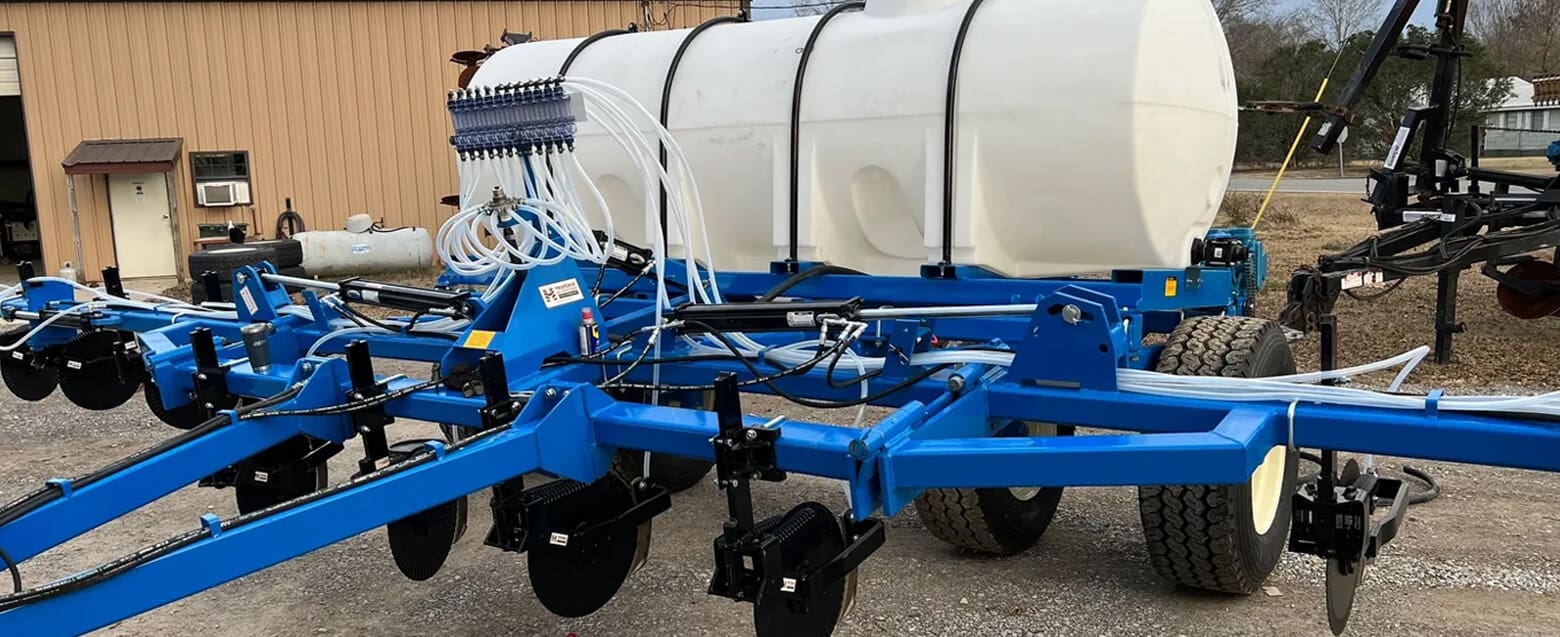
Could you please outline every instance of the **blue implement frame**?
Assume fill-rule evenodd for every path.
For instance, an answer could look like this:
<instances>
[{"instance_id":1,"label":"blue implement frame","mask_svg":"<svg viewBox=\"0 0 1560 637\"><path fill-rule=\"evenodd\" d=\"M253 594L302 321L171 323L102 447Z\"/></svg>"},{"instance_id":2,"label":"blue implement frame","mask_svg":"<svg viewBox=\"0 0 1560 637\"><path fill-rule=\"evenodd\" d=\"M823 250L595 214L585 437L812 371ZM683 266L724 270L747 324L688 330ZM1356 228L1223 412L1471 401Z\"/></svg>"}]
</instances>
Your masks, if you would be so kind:
<instances>
[{"instance_id":1,"label":"blue implement frame","mask_svg":"<svg viewBox=\"0 0 1560 637\"><path fill-rule=\"evenodd\" d=\"M928 488L1244 484L1274 446L1286 445L1560 472L1560 425L1547 420L1438 411L1434 395L1418 410L1171 397L1123 391L1116 381L1119 369L1152 369L1160 351L1144 336L1167 333L1188 316L1246 313L1263 271L1250 260L1240 266L1115 272L1109 278L1011 279L959 268L948 278L825 274L809 279L786 292L799 299L861 299L866 307L915 308L1034 304L1028 316L939 316L875 321L859 343L862 352L930 351L934 341L983 343L1013 352L1011 367L969 365L911 382L923 369L901 362L863 383L874 404L894 411L868 428L745 417L747 427L779 427L773 453L779 469L848 482L855 520L893 514ZM228 392L259 399L293 392L275 409L293 411L339 406L357 390L345 360L331 357L359 338L380 358L472 365L482 355L501 354L518 414L502 424L486 417L494 399L403 377L380 377L386 417L451 424L471 434L457 443L429 443L418 455L275 508L227 519L203 515L187 534L145 550L132 566L86 582L76 576L48 584L28 599L0 598L0 635L76 634L104 626L527 473L537 472L587 483L603 477L620 448L714 461L720 416L706 409L619 401L600 388L603 365L549 362L549 357L582 355L576 332L582 309L595 311L607 335L639 334L654 321L653 286L640 281L604 309L593 296L550 298L547 285L570 280L587 289L596 277L569 262L530 270L487 303L475 303L471 328L454 339L414 332L337 335L325 302L308 290L297 307L266 264L235 272L236 321L107 304L34 334L28 345L36 350L66 342L80 331L110 329L136 333L141 360L171 409L191 401L199 371L189 333L203 327L214 335ZM17 564L296 435L339 444L359 435L349 412L250 418L225 410L215 422L86 478L55 480L0 511L0 545ZM751 374L747 363L714 357L689 357L681 362L642 366L616 365L627 382L701 386L722 373ZM63 283L25 283L24 296L0 303L0 316L38 321L81 305ZM862 386L835 387L825 369L813 369L743 389L829 402L857 399ZM771 271L718 275L728 299L756 298L787 279L797 263ZM995 436L1016 420L1110 429L1107 435L1021 438ZM257 321L271 324L270 366L251 367L240 329ZM685 345L667 338L662 357L688 354ZM603 289L627 285L630 277L609 271Z\"/></svg>"}]
</instances>

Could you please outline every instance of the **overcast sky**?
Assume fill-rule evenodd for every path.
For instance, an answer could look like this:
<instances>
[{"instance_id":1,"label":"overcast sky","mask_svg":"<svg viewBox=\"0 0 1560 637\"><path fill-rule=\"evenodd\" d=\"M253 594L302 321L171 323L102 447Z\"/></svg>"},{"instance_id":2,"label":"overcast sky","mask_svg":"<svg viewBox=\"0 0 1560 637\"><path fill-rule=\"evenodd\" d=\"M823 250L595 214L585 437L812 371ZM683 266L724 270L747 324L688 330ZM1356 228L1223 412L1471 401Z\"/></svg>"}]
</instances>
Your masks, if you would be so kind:
<instances>
[{"instance_id":1,"label":"overcast sky","mask_svg":"<svg viewBox=\"0 0 1560 637\"><path fill-rule=\"evenodd\" d=\"M763 8L767 7L781 7L814 3L821 0L753 0L755 19L765 19L792 15L792 11L788 9ZM1433 15L1437 2L1433 0L1422 0L1416 16L1416 22L1427 26L1433 23ZM1280 0L1280 11L1291 11L1304 5L1308 0ZM1391 0L1382 0L1382 19L1391 4Z\"/></svg>"}]
</instances>

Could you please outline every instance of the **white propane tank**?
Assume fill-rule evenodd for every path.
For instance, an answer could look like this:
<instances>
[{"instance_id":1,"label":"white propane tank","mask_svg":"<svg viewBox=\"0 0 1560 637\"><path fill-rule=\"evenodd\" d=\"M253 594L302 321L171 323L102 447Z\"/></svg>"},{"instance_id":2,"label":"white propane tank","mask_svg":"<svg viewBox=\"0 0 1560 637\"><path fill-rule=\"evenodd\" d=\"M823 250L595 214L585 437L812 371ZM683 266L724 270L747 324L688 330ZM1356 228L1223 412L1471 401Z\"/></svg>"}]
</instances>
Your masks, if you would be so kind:
<instances>
[{"instance_id":1,"label":"white propane tank","mask_svg":"<svg viewBox=\"0 0 1560 637\"><path fill-rule=\"evenodd\" d=\"M973 17L959 68L951 254L953 263L982 265L1013 276L1072 274L1120 268L1182 267L1188 264L1191 242L1211 227L1228 181L1236 139L1237 105L1232 64L1219 22L1208 0L1113 0L1104 3L1051 0L987 0ZM864 11L839 15L821 32L804 77L800 122L799 259L829 262L880 274L913 274L924 264L943 261L944 122L951 51L971 0L868 0ZM773 260L789 256L790 109L800 55L819 17L711 26L689 45L672 84L669 124L696 173L717 268L763 270ZM690 30L627 34L598 40L580 53L568 75L612 82L657 114L670 61ZM599 127L586 121L580 125L578 156L605 193L621 236L631 241L648 236L641 184L629 159ZM554 76L581 39L508 46L483 64L471 84L480 87Z\"/></svg>"},{"instance_id":2,"label":"white propane tank","mask_svg":"<svg viewBox=\"0 0 1560 637\"><path fill-rule=\"evenodd\" d=\"M400 228L392 230L373 230L359 233L347 231L308 231L295 233L291 238L300 242L303 254L302 268L311 275L330 275L401 271L430 267L433 263L432 237L426 228Z\"/></svg>"}]
</instances>

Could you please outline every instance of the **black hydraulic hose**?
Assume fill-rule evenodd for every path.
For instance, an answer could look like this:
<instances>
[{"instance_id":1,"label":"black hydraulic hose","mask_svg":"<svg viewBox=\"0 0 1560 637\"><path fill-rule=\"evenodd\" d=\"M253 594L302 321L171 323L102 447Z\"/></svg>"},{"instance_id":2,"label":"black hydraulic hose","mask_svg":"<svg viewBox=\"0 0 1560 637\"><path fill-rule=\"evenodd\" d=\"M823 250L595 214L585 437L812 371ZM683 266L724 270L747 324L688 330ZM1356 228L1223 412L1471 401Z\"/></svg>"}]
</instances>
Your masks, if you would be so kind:
<instances>
[{"instance_id":1,"label":"black hydraulic hose","mask_svg":"<svg viewBox=\"0 0 1560 637\"><path fill-rule=\"evenodd\" d=\"M631 24L627 29L609 29L598 32L584 39L571 51L562 64L559 71L559 76L566 76L579 56L587 48L598 41L614 36L637 32L638 26Z\"/></svg>"},{"instance_id":2,"label":"black hydraulic hose","mask_svg":"<svg viewBox=\"0 0 1560 637\"><path fill-rule=\"evenodd\" d=\"M0 549L0 558L5 561L7 569L11 575L13 582L13 592L18 593L24 590L23 582L18 565L5 550Z\"/></svg>"},{"instance_id":3,"label":"black hydraulic hose","mask_svg":"<svg viewBox=\"0 0 1560 637\"><path fill-rule=\"evenodd\" d=\"M810 279L831 274L854 275L863 275L863 272L841 266L831 265L824 265L807 269L792 275L782 282L756 299L759 302L768 302L772 301L791 289Z\"/></svg>"},{"instance_id":4,"label":"black hydraulic hose","mask_svg":"<svg viewBox=\"0 0 1560 637\"><path fill-rule=\"evenodd\" d=\"M825 27L838 15L845 12L864 8L866 2L856 1L838 5L823 15L814 27L802 50L793 87L793 98L791 108L790 137L789 208L789 260L794 263L799 260L799 203L801 116L804 81L812 53Z\"/></svg>"},{"instance_id":5,"label":"black hydraulic hose","mask_svg":"<svg viewBox=\"0 0 1560 637\"><path fill-rule=\"evenodd\" d=\"M206 435L231 423L228 416L219 414L191 429L167 439L160 443L126 457L86 475L70 481L72 488L83 488L132 466L149 457L157 455ZM62 497L62 491L51 486L34 492L0 510L0 527L10 523L46 504ZM242 418L251 412L272 406L290 399L299 393L300 388L292 388L252 404L239 407L235 410Z\"/></svg>"},{"instance_id":6,"label":"black hydraulic hose","mask_svg":"<svg viewBox=\"0 0 1560 637\"><path fill-rule=\"evenodd\" d=\"M202 528L184 533L97 567L45 585L36 589L26 590L0 598L0 612L67 594L107 580L208 538L212 537L209 529ZM222 522L221 530L229 531L344 491L400 473L425 463L438 456L424 449L402 461L338 485ZM481 431L465 439L446 445L446 452L456 451L508 429L507 425Z\"/></svg>"},{"instance_id":7,"label":"black hydraulic hose","mask_svg":"<svg viewBox=\"0 0 1560 637\"><path fill-rule=\"evenodd\" d=\"M1407 502L1411 505L1417 505L1427 503L1439 497L1442 493L1441 485L1431 474L1426 471L1410 465L1403 465L1402 473L1425 484L1425 489L1411 490ZM1318 455L1302 450L1298 455L1303 459L1321 465L1321 459ZM1300 482L1307 482L1315 476L1302 476Z\"/></svg>"},{"instance_id":8,"label":"black hydraulic hose","mask_svg":"<svg viewBox=\"0 0 1560 637\"><path fill-rule=\"evenodd\" d=\"M738 14L715 17L700 24L692 29L680 44L671 61L664 82L659 115L661 126L669 131L670 101L677 72L685 53L696 38L712 27L728 23L748 22L749 18L746 14ZM659 198L659 215L663 245L669 238L667 205L668 201L668 193L664 181L660 183ZM663 170L667 169L668 153L664 141L659 141L659 161Z\"/></svg>"},{"instance_id":9,"label":"black hydraulic hose","mask_svg":"<svg viewBox=\"0 0 1560 637\"><path fill-rule=\"evenodd\" d=\"M952 263L952 252L957 151L956 146L959 71L964 45L973 20L985 0L974 0L965 13L954 43L950 62L946 92L944 131L944 152L942 230L942 264L947 265Z\"/></svg>"}]
</instances>

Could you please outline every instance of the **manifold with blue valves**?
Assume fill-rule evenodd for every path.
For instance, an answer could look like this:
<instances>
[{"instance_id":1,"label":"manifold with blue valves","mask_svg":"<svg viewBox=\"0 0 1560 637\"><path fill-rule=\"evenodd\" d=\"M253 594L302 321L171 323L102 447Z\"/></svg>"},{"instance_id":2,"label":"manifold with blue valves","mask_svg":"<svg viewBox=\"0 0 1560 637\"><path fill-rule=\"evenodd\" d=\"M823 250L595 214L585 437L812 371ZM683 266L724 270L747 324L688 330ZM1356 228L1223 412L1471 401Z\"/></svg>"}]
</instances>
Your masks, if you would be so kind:
<instances>
[{"instance_id":1,"label":"manifold with blue valves","mask_svg":"<svg viewBox=\"0 0 1560 637\"><path fill-rule=\"evenodd\" d=\"M77 635L382 526L398 571L417 581L434 576L468 526L471 494L492 492L484 544L526 557L532 591L548 611L574 618L602 610L649 554L653 519L712 470L729 512L713 529L710 593L752 604L757 635L828 635L851 604L860 567L887 539L883 517L914 505L929 532L953 544L990 553L1017 553L1039 540L1066 487L1138 485L1152 569L1171 581L1235 594L1256 591L1285 548L1326 559L1329 619L1342 631L1361 575L1405 519L1406 487L1351 462L1338 470L1334 453L1346 451L1560 471L1560 397L1411 396L1330 385L1346 377L1402 367L1395 388L1425 350L1367 366L1299 374L1280 327L1248 316L1266 269L1259 242L1239 230L1215 231L1197 245L1190 268L1113 272L1109 278L1015 279L992 275L873 276L822 264L787 264L770 272L719 272L693 258L700 203L677 141L663 127L653 131L668 160L636 122L655 120L622 91L592 79L560 78L451 100L461 161L462 209L439 232L439 251L452 270L492 282L478 289L428 289L356 279L333 283L282 277L267 263L234 270L232 303L191 304L125 290L110 269L100 290L22 270L22 283L0 293L0 316L26 324L0 338L3 383L22 400L45 400L56 388L85 409L114 409L141 391L157 416L182 431L162 443L87 474L50 480L0 509L0 559L14 577L15 592L0 597L0 634ZM26 581L31 558L195 482L234 490L239 514L191 519L191 530L110 563L53 581ZM667 186L669 222L639 247L616 238L609 220L590 224L581 195L605 204L574 156L563 115L583 113L612 132L651 183ZM803 502L786 511L756 511L750 485L792 474L839 479L845 493L836 503ZM742 394L771 394L808 407L857 407L856 427L745 414ZM1297 478L1297 448L1324 448L1324 472L1302 483ZM380 373L381 358L437 364L427 379ZM354 474L331 481L324 462L357 438ZM438 440L394 435L404 419L445 425ZM1227 552L1202 563L1183 558L1194 544ZM689 256L671 259L665 236L677 231ZM407 315L375 319L363 306L389 307ZM868 404L893 410L875 423L864 422ZM1075 426L1110 430L1106 435L1072 436ZM1191 496L1207 509L1173 506Z\"/></svg>"}]
</instances>

